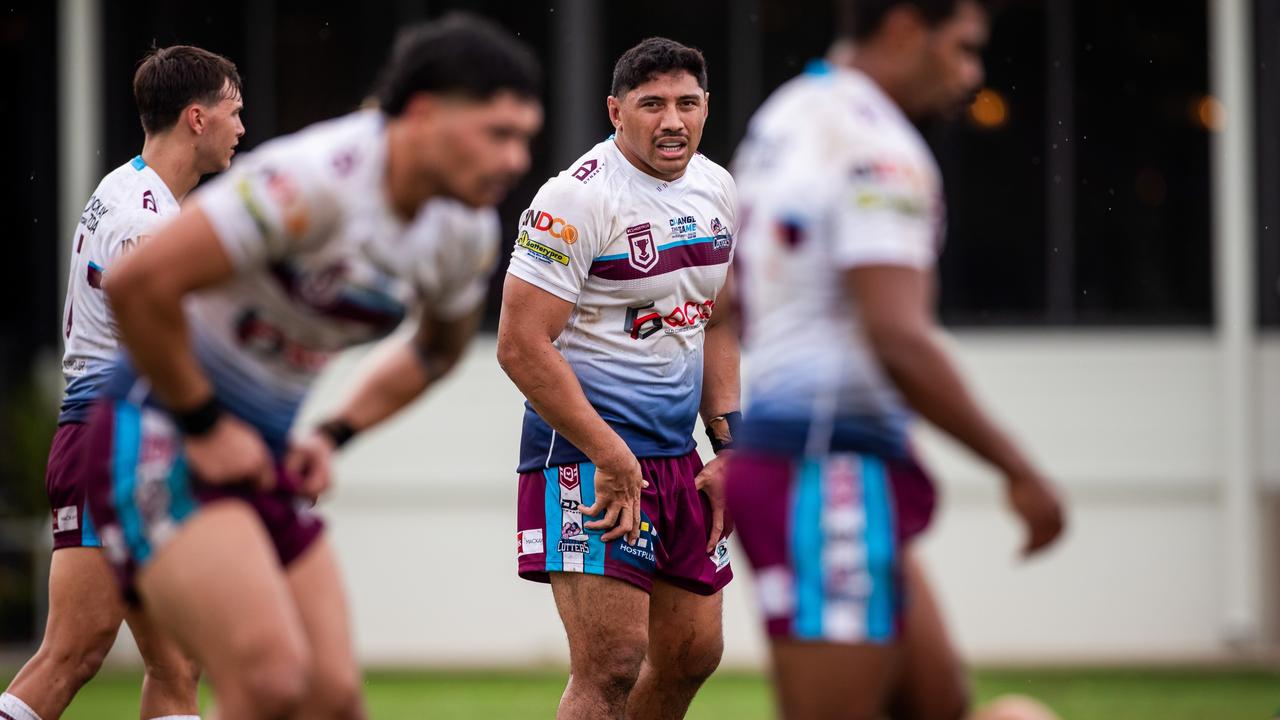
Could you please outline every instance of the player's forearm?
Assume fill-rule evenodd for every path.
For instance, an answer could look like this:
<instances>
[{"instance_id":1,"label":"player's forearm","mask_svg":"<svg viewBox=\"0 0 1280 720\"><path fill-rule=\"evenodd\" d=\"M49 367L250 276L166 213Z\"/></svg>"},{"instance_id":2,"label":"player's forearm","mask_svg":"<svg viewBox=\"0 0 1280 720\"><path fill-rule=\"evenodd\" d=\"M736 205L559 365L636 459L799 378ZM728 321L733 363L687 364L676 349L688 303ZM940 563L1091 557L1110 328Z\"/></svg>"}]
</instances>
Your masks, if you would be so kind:
<instances>
[{"instance_id":1,"label":"player's forearm","mask_svg":"<svg viewBox=\"0 0 1280 720\"><path fill-rule=\"evenodd\" d=\"M103 285L111 304L122 345L127 349L132 363L139 374L147 378L156 394L165 405L177 411L184 411L198 406L209 399L213 389L199 366L191 349L186 318L182 308L182 293L165 283L144 277L124 276L112 272Z\"/></svg>"},{"instance_id":2,"label":"player's forearm","mask_svg":"<svg viewBox=\"0 0 1280 720\"><path fill-rule=\"evenodd\" d=\"M376 347L358 372L354 390L335 415L356 431L362 431L374 426L393 415L426 391L431 381L410 339L395 338Z\"/></svg>"},{"instance_id":3,"label":"player's forearm","mask_svg":"<svg viewBox=\"0 0 1280 720\"><path fill-rule=\"evenodd\" d=\"M910 406L926 419L964 444L981 457L1007 473L1015 473L1028 466L1029 462L1018 447L994 422L972 396L955 365L935 335L928 331L909 331L873 339L872 346L889 375Z\"/></svg>"},{"instance_id":4,"label":"player's forearm","mask_svg":"<svg viewBox=\"0 0 1280 720\"><path fill-rule=\"evenodd\" d=\"M704 423L715 417L740 409L740 349L736 331L729 322L712 322L706 329L704 337L704 364L702 393L700 405L700 413Z\"/></svg>"},{"instance_id":5,"label":"player's forearm","mask_svg":"<svg viewBox=\"0 0 1280 720\"><path fill-rule=\"evenodd\" d=\"M567 361L545 338L522 336L509 333L499 337L498 358L500 366L525 396L539 416L557 432L585 454L598 466L613 466L631 455L624 441L612 430L591 405Z\"/></svg>"}]
</instances>

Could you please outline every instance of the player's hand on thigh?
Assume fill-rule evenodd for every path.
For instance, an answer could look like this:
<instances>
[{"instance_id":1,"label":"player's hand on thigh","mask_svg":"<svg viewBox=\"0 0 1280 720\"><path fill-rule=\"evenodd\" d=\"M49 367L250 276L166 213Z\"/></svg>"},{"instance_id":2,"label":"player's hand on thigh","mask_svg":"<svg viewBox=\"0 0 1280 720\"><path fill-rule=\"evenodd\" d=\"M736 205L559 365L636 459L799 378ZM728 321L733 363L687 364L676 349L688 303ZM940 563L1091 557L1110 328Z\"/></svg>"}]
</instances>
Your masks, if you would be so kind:
<instances>
[{"instance_id":1,"label":"player's hand on thigh","mask_svg":"<svg viewBox=\"0 0 1280 720\"><path fill-rule=\"evenodd\" d=\"M1028 531L1026 544L1023 550L1024 556L1029 556L1049 546L1060 536L1065 526L1065 510L1056 490L1051 482L1033 469L1007 475L1007 495L1009 503L1022 520Z\"/></svg>"},{"instance_id":2,"label":"player's hand on thigh","mask_svg":"<svg viewBox=\"0 0 1280 720\"><path fill-rule=\"evenodd\" d=\"M285 470L299 482L298 492L314 501L330 489L332 482L332 459L334 451L333 442L326 434L312 430L292 441L285 460Z\"/></svg>"},{"instance_id":3,"label":"player's hand on thigh","mask_svg":"<svg viewBox=\"0 0 1280 720\"><path fill-rule=\"evenodd\" d=\"M604 518L585 523L587 528L595 530L606 530L601 540L606 543L626 535L627 542L634 545L639 538L640 528L641 490L649 484L643 479L640 465L634 456L629 455L615 467L597 463L594 482L595 502L581 510L584 515L595 517L603 512Z\"/></svg>"},{"instance_id":4,"label":"player's hand on thigh","mask_svg":"<svg viewBox=\"0 0 1280 720\"><path fill-rule=\"evenodd\" d=\"M695 478L695 485L698 490L705 493L710 503L712 514L712 520L706 549L706 553L712 553L722 536L724 529L724 479L729 457L733 451L725 450L707 463Z\"/></svg>"},{"instance_id":5,"label":"player's hand on thigh","mask_svg":"<svg viewBox=\"0 0 1280 720\"><path fill-rule=\"evenodd\" d=\"M185 436L184 449L188 464L193 475L205 483L216 485L250 482L262 490L268 490L275 486L275 475L270 452L258 432L252 427L228 413L224 413L207 433L197 436Z\"/></svg>"}]
</instances>

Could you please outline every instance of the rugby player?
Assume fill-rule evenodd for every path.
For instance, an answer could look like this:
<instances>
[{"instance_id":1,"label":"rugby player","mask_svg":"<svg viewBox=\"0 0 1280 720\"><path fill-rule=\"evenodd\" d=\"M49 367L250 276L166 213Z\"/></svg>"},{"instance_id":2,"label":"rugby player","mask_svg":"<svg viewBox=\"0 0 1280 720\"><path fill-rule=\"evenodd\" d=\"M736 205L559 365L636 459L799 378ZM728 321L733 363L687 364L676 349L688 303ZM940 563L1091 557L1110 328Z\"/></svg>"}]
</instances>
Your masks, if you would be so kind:
<instances>
[{"instance_id":1,"label":"rugby player","mask_svg":"<svg viewBox=\"0 0 1280 720\"><path fill-rule=\"evenodd\" d=\"M366 378L379 396L375 414L390 411L449 371L472 333L499 239L494 205L529 165L529 141L541 124L538 63L526 47L489 21L459 15L407 29L395 43L378 92L379 109L352 113L265 144L199 193L177 219L113 270L106 283L128 356L114 371L90 422L90 450L98 457L89 491L95 521L128 593L199 661L211 681L220 713L229 718L356 718L365 716L335 555L307 501L328 487L331 450L364 426L358 418L338 417L290 442L290 426L311 382L333 352L387 335L409 317L417 317L417 331L388 352L401 376Z\"/></svg>"},{"instance_id":2,"label":"rugby player","mask_svg":"<svg viewBox=\"0 0 1280 720\"><path fill-rule=\"evenodd\" d=\"M737 338L716 307L733 253L736 193L728 172L696 152L708 114L707 72L701 52L664 38L651 38L626 51L616 63L607 108L616 134L593 147L542 187L521 219L504 291L498 339L498 362L527 398L519 459L518 574L527 579L549 583L569 642L571 674L559 708L559 718L681 718L701 683L717 667L722 651L721 590L732 576L724 536L721 483L725 456L701 464L692 435L699 412L718 452L729 446L739 407Z\"/></svg>"},{"instance_id":3,"label":"rugby player","mask_svg":"<svg viewBox=\"0 0 1280 720\"><path fill-rule=\"evenodd\" d=\"M160 224L178 214L180 202L204 175L225 170L244 131L240 120L241 82L235 65L224 57L192 46L173 46L149 52L135 72L133 90L145 137L141 153L103 178L90 197L72 238L71 265L62 329L65 346L63 369L67 384L47 467L46 486L53 518L54 549L49 576L49 612L43 643L0 698L0 718L23 720L58 718L84 683L94 676L113 644L123 618L127 620L141 652L145 670L141 701L141 718L190 717L196 713L197 670L170 641L152 630L143 613L125 611L85 503L85 468L81 455L89 409L106 379L117 348L116 328L101 285L113 262L145 240Z\"/></svg>"},{"instance_id":4,"label":"rugby player","mask_svg":"<svg viewBox=\"0 0 1280 720\"><path fill-rule=\"evenodd\" d=\"M1063 508L1050 481L972 396L940 338L932 310L944 218L942 182L936 162L913 122L955 112L983 82L981 55L988 33L988 13L978 0L854 0L842 40L851 41L832 61L818 63L774 93L755 115L733 163L742 203L740 282L747 392L750 404L727 481L728 506L756 576L782 714L785 718L960 718L968 711L969 695L964 673L910 542L927 524L934 502L934 488L907 445L912 414L920 414L1002 472L1008 501L1026 526L1028 555L1048 547L1063 531Z\"/></svg>"}]
</instances>

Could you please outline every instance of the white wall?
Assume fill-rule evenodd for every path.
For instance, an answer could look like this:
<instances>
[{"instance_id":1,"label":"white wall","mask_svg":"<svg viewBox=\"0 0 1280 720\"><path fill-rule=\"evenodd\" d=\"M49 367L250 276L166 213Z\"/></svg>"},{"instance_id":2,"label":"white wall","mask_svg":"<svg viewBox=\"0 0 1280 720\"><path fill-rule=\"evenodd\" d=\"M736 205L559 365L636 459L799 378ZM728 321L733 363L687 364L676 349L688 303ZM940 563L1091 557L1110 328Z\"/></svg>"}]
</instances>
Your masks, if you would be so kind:
<instances>
[{"instance_id":1,"label":"white wall","mask_svg":"<svg viewBox=\"0 0 1280 720\"><path fill-rule=\"evenodd\" d=\"M958 448L927 430L921 445L943 488L943 505L922 549L963 651L980 662L1164 661L1229 657L1219 633L1218 556L1216 355L1209 333L1007 331L963 334L954 343L979 392L1063 485L1071 510L1071 530L1057 548L1029 563L1017 559L1018 529L1003 505L997 478ZM519 580L514 573L515 461L521 414L521 398L495 365L493 337L479 339L456 375L388 426L353 443L339 464L340 485L324 509L346 573L360 658L371 664L516 665L565 661L566 648L547 587ZM1280 338L1268 338L1259 352L1259 445L1266 484L1280 491L1280 443L1267 441L1280 435ZM726 600L726 665L759 664L763 652L744 559L738 559ZM336 401L355 358L347 357L325 375L310 414Z\"/></svg>"}]
</instances>

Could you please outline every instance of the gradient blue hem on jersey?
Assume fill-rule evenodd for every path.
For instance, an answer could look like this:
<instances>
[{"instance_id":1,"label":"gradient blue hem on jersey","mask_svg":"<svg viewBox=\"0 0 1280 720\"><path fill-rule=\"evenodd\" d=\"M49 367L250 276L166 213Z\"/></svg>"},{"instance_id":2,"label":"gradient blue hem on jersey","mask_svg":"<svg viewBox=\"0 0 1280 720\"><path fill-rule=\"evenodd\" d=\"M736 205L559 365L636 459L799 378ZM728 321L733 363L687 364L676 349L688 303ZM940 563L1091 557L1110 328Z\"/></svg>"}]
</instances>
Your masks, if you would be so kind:
<instances>
[{"instance_id":1,"label":"gradient blue hem on jersey","mask_svg":"<svg viewBox=\"0 0 1280 720\"><path fill-rule=\"evenodd\" d=\"M94 402L102 393L111 372L111 367L107 366L100 369L86 373L74 378L67 384L60 407L58 424L87 422Z\"/></svg>"},{"instance_id":2,"label":"gradient blue hem on jersey","mask_svg":"<svg viewBox=\"0 0 1280 720\"><path fill-rule=\"evenodd\" d=\"M583 452L554 430L526 402L517 472L528 472L578 463L591 463L590 459ZM602 413L603 419L622 439L636 458L667 458L684 456L696 447L691 428L682 441L660 438L632 425L619 422Z\"/></svg>"},{"instance_id":3,"label":"gradient blue hem on jersey","mask_svg":"<svg viewBox=\"0 0 1280 720\"><path fill-rule=\"evenodd\" d=\"M907 457L909 453L905 420L888 424L878 418L868 417L844 417L835 419L822 437L817 439L815 449L814 421L803 418L783 418L762 416L747 409L741 430L735 440L738 447L774 454L801 457L808 453L852 452L894 459Z\"/></svg>"},{"instance_id":4,"label":"gradient blue hem on jersey","mask_svg":"<svg viewBox=\"0 0 1280 720\"><path fill-rule=\"evenodd\" d=\"M214 394L222 408L256 429L275 457L282 457L287 449L289 431L302 400L282 403L265 389L258 387L236 371L213 359L206 353L197 353L197 357L214 387ZM139 382L138 376L126 359L122 358L111 372L103 388L102 395L118 401L138 401L130 396ZM141 401L144 405L168 412L149 390Z\"/></svg>"}]
</instances>

